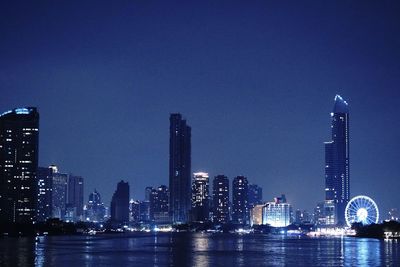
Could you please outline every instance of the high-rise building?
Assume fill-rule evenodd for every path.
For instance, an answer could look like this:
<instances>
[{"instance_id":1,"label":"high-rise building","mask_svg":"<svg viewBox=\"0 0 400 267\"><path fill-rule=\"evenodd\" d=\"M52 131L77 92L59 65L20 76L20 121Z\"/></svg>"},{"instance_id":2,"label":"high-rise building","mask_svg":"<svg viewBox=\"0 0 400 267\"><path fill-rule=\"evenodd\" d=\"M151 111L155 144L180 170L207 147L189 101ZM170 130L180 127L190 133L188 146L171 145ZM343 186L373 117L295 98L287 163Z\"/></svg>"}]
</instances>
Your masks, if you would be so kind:
<instances>
[{"instance_id":1,"label":"high-rise building","mask_svg":"<svg viewBox=\"0 0 400 267\"><path fill-rule=\"evenodd\" d=\"M169 163L169 176L170 204L170 214L172 223L178 224L181 223L187 223L189 218L189 213L191 205L191 128L187 125L186 120L183 120L181 114L170 114L170 143L169 150L170 154Z\"/></svg>"},{"instance_id":2,"label":"high-rise building","mask_svg":"<svg viewBox=\"0 0 400 267\"><path fill-rule=\"evenodd\" d=\"M250 224L253 225L262 225L263 223L263 212L265 205L266 204L256 204L250 211L251 215Z\"/></svg>"},{"instance_id":3,"label":"high-rise building","mask_svg":"<svg viewBox=\"0 0 400 267\"><path fill-rule=\"evenodd\" d=\"M124 182L123 180L118 183L117 188L112 197L111 206L110 204L111 212L111 221L118 222L128 222L129 220L129 186L128 182Z\"/></svg>"},{"instance_id":4,"label":"high-rise building","mask_svg":"<svg viewBox=\"0 0 400 267\"><path fill-rule=\"evenodd\" d=\"M43 222L52 217L52 211L53 207L52 202L53 177L53 169L49 168L39 167L37 171L37 183L38 187L37 198L37 221Z\"/></svg>"},{"instance_id":5,"label":"high-rise building","mask_svg":"<svg viewBox=\"0 0 400 267\"><path fill-rule=\"evenodd\" d=\"M262 204L262 188L255 184L249 184L248 187L248 201L249 209L253 208L254 206L258 204Z\"/></svg>"},{"instance_id":6,"label":"high-rise building","mask_svg":"<svg viewBox=\"0 0 400 267\"><path fill-rule=\"evenodd\" d=\"M58 168L54 165L52 165L48 168L52 168L53 172L53 179L52 198L52 202L53 206L52 211L52 217L54 218L58 218L62 220L66 219L65 218L67 198L67 192L68 174L58 172Z\"/></svg>"},{"instance_id":7,"label":"high-rise building","mask_svg":"<svg viewBox=\"0 0 400 267\"><path fill-rule=\"evenodd\" d=\"M340 96L336 94L333 111L331 114L331 123L332 137L331 141L325 143L325 180L326 184L325 189L326 195L325 199L328 201L333 201L336 207L336 217L335 221L340 225L345 225L345 209L350 197L350 181L349 158L349 110L348 103Z\"/></svg>"},{"instance_id":8,"label":"high-rise building","mask_svg":"<svg viewBox=\"0 0 400 267\"><path fill-rule=\"evenodd\" d=\"M209 221L209 177L208 173L202 172L193 173L192 190L192 201L191 220L193 221L200 222Z\"/></svg>"},{"instance_id":9,"label":"high-rise building","mask_svg":"<svg viewBox=\"0 0 400 267\"><path fill-rule=\"evenodd\" d=\"M282 197L278 197L274 198L274 202L269 202L265 204L263 212L263 224L268 224L274 227L284 227L288 226L291 222L291 213L292 209L290 204L286 202L286 198L285 195L280 196Z\"/></svg>"},{"instance_id":10,"label":"high-rise building","mask_svg":"<svg viewBox=\"0 0 400 267\"><path fill-rule=\"evenodd\" d=\"M26 108L18 108L4 112L0 116L0 222L10 223L14 222L19 223L30 223L34 221L36 216L37 182L36 176L38 165L38 150L39 128L39 114L36 108L32 107Z\"/></svg>"},{"instance_id":11,"label":"high-rise building","mask_svg":"<svg viewBox=\"0 0 400 267\"><path fill-rule=\"evenodd\" d=\"M239 224L250 224L249 220L248 193L248 181L246 177L242 176L238 176L233 179L232 185L232 222Z\"/></svg>"},{"instance_id":12,"label":"high-rise building","mask_svg":"<svg viewBox=\"0 0 400 267\"><path fill-rule=\"evenodd\" d=\"M76 176L71 174L68 176L67 189L67 202L66 204L68 212L68 220L71 221L78 221L83 219L83 213L84 187L83 178L80 176Z\"/></svg>"},{"instance_id":13,"label":"high-rise building","mask_svg":"<svg viewBox=\"0 0 400 267\"><path fill-rule=\"evenodd\" d=\"M131 199L129 208L130 216L129 220L130 222L139 223L140 219L140 201Z\"/></svg>"},{"instance_id":14,"label":"high-rise building","mask_svg":"<svg viewBox=\"0 0 400 267\"><path fill-rule=\"evenodd\" d=\"M96 188L92 193L89 194L89 199L86 208L85 220L87 221L96 222L102 222L104 221L105 213L106 210L104 205L102 201L101 200L101 195L97 192Z\"/></svg>"},{"instance_id":15,"label":"high-rise building","mask_svg":"<svg viewBox=\"0 0 400 267\"><path fill-rule=\"evenodd\" d=\"M224 175L218 175L214 177L213 184L213 221L217 223L229 223L229 179Z\"/></svg>"},{"instance_id":16,"label":"high-rise building","mask_svg":"<svg viewBox=\"0 0 400 267\"><path fill-rule=\"evenodd\" d=\"M150 217L153 222L158 223L165 223L169 222L169 191L167 186L163 185L162 185L157 188L152 189L152 191L150 197Z\"/></svg>"}]
</instances>

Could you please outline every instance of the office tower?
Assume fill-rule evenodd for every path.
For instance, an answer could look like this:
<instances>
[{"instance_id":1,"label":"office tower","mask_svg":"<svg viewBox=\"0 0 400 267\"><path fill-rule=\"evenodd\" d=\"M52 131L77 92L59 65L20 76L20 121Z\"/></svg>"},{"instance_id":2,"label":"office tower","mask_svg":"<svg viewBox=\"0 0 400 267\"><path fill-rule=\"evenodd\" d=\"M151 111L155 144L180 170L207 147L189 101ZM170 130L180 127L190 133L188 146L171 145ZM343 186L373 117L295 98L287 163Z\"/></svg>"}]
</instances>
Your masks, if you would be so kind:
<instances>
[{"instance_id":1,"label":"office tower","mask_svg":"<svg viewBox=\"0 0 400 267\"><path fill-rule=\"evenodd\" d=\"M313 218L313 223L316 225L323 225L325 224L324 209L324 202L319 202L314 209Z\"/></svg>"},{"instance_id":2,"label":"office tower","mask_svg":"<svg viewBox=\"0 0 400 267\"><path fill-rule=\"evenodd\" d=\"M229 179L224 175L218 175L214 177L213 184L213 218L214 222L219 223L229 223Z\"/></svg>"},{"instance_id":3,"label":"office tower","mask_svg":"<svg viewBox=\"0 0 400 267\"><path fill-rule=\"evenodd\" d=\"M189 212L191 205L191 128L187 125L186 120L183 120L181 114L170 114L170 145L169 150L170 154L169 169L170 210L171 221L175 224L183 223L187 223L189 218Z\"/></svg>"},{"instance_id":4,"label":"office tower","mask_svg":"<svg viewBox=\"0 0 400 267\"><path fill-rule=\"evenodd\" d=\"M78 221L83 219L83 211L84 187L83 178L80 176L76 176L71 174L68 176L67 189L67 199L66 208L68 216L67 216L69 221Z\"/></svg>"},{"instance_id":5,"label":"office tower","mask_svg":"<svg viewBox=\"0 0 400 267\"><path fill-rule=\"evenodd\" d=\"M331 114L331 125L332 137L331 141L325 143L325 179L326 185L325 189L327 201L333 201L336 207L336 217L335 222L340 225L345 225L345 208L349 200L350 192L349 154L349 110L347 102L340 96L336 94L333 111Z\"/></svg>"},{"instance_id":6,"label":"office tower","mask_svg":"<svg viewBox=\"0 0 400 267\"><path fill-rule=\"evenodd\" d=\"M129 220L130 222L139 223L140 219L140 202L137 200L135 200L131 199L129 208L130 216Z\"/></svg>"},{"instance_id":7,"label":"office tower","mask_svg":"<svg viewBox=\"0 0 400 267\"><path fill-rule=\"evenodd\" d=\"M250 214L250 223L252 226L255 225L262 225L263 223L263 212L265 205L266 204L256 204L252 209L251 207Z\"/></svg>"},{"instance_id":8,"label":"office tower","mask_svg":"<svg viewBox=\"0 0 400 267\"><path fill-rule=\"evenodd\" d=\"M117 188L112 197L111 205L111 221L118 222L128 222L129 220L129 186L128 182L124 182L123 180L118 183Z\"/></svg>"},{"instance_id":9,"label":"office tower","mask_svg":"<svg viewBox=\"0 0 400 267\"><path fill-rule=\"evenodd\" d=\"M150 197L150 217L153 222L158 223L165 223L169 222L169 191L167 186L163 185L162 185L157 188L152 189L152 191Z\"/></svg>"},{"instance_id":10,"label":"office tower","mask_svg":"<svg viewBox=\"0 0 400 267\"><path fill-rule=\"evenodd\" d=\"M139 206L139 218L140 222L145 223L150 223L152 219L151 220L150 207L150 201L146 201L140 201Z\"/></svg>"},{"instance_id":11,"label":"office tower","mask_svg":"<svg viewBox=\"0 0 400 267\"><path fill-rule=\"evenodd\" d=\"M101 196L97 191L95 188L94 192L90 193L88 202L86 206L86 213L85 218L86 216L86 221L97 222L102 222L104 221L105 213L105 207L101 200Z\"/></svg>"},{"instance_id":12,"label":"office tower","mask_svg":"<svg viewBox=\"0 0 400 267\"><path fill-rule=\"evenodd\" d=\"M288 226L291 222L290 218L291 212L292 209L290 204L286 203L286 199L283 194L282 197L278 197L274 199L274 202L269 202L265 204L263 212L263 224L268 224L272 226L273 227L284 227Z\"/></svg>"},{"instance_id":13,"label":"office tower","mask_svg":"<svg viewBox=\"0 0 400 267\"><path fill-rule=\"evenodd\" d=\"M249 224L249 220L248 197L248 181L246 177L242 176L238 176L233 179L232 185L232 222L239 224Z\"/></svg>"},{"instance_id":14,"label":"office tower","mask_svg":"<svg viewBox=\"0 0 400 267\"><path fill-rule=\"evenodd\" d=\"M52 168L53 172L53 179L52 202L53 206L52 217L54 218L58 218L62 220L66 219L65 218L67 198L67 192L68 174L58 172L58 168L54 165L52 165L48 168Z\"/></svg>"},{"instance_id":15,"label":"office tower","mask_svg":"<svg viewBox=\"0 0 400 267\"><path fill-rule=\"evenodd\" d=\"M191 216L192 221L200 222L209 221L209 177L208 173L202 172L193 173L192 190L192 205Z\"/></svg>"},{"instance_id":16,"label":"office tower","mask_svg":"<svg viewBox=\"0 0 400 267\"><path fill-rule=\"evenodd\" d=\"M249 184L248 189L248 201L249 209L253 208L254 206L258 204L262 204L262 188L255 184Z\"/></svg>"},{"instance_id":17,"label":"office tower","mask_svg":"<svg viewBox=\"0 0 400 267\"><path fill-rule=\"evenodd\" d=\"M49 168L39 167L37 171L37 184L38 188L37 197L37 221L42 222L52 217L52 211L53 207L52 202L53 177L53 169Z\"/></svg>"},{"instance_id":18,"label":"office tower","mask_svg":"<svg viewBox=\"0 0 400 267\"><path fill-rule=\"evenodd\" d=\"M18 108L4 112L0 116L0 222L9 223L30 223L34 221L36 216L37 182L36 175L38 164L38 149L39 127L39 114L36 108L32 107L26 108Z\"/></svg>"},{"instance_id":19,"label":"office tower","mask_svg":"<svg viewBox=\"0 0 400 267\"><path fill-rule=\"evenodd\" d=\"M153 187L149 186L145 188L145 201L150 201L151 196L153 189Z\"/></svg>"}]
</instances>

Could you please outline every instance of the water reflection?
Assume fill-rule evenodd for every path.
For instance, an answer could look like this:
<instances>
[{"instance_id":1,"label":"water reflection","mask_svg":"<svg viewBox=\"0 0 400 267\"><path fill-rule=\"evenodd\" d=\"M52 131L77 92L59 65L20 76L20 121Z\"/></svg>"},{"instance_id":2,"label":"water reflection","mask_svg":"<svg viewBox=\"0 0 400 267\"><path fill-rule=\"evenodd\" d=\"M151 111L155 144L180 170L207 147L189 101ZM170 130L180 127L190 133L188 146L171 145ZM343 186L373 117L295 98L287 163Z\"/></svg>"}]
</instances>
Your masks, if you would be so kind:
<instances>
[{"instance_id":1,"label":"water reflection","mask_svg":"<svg viewBox=\"0 0 400 267\"><path fill-rule=\"evenodd\" d=\"M400 266L400 240L386 240L347 238L294 238L281 236L263 235L211 234L173 233L148 234L136 234L131 236L115 235L107 235L90 237L76 236L40 237L36 244L34 238L0 238L0 266L126 266L130 265L141 266L259 266L283 265L294 266L298 265L309 266Z\"/></svg>"}]
</instances>

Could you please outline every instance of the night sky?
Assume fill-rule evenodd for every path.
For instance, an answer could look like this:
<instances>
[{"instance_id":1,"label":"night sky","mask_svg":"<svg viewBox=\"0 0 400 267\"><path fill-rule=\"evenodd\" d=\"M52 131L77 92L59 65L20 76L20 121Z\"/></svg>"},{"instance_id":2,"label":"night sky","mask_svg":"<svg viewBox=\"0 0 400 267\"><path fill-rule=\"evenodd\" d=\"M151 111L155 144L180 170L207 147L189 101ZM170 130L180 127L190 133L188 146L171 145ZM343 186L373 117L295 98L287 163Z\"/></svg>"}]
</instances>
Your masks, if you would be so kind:
<instances>
[{"instance_id":1,"label":"night sky","mask_svg":"<svg viewBox=\"0 0 400 267\"><path fill-rule=\"evenodd\" d=\"M192 128L192 171L207 171L211 177L224 173L231 179L237 175L246 175L251 182L262 186L265 201L284 193L295 208L311 209L324 198L324 141L330 141L330 115L336 94L340 94L350 105L350 172L351 196L362 194L372 197L384 213L391 207L400 208L400 104L400 5L398 1L195 1L170 2L166 1L58 1L1 1L0 9L0 113L15 107L38 106L40 114L40 165L57 164L61 172L70 172L85 177L85 202L89 193L96 187L107 206L118 181L122 179L129 181L132 198L143 199L145 186L168 185L169 113L181 112Z\"/></svg>"}]
</instances>

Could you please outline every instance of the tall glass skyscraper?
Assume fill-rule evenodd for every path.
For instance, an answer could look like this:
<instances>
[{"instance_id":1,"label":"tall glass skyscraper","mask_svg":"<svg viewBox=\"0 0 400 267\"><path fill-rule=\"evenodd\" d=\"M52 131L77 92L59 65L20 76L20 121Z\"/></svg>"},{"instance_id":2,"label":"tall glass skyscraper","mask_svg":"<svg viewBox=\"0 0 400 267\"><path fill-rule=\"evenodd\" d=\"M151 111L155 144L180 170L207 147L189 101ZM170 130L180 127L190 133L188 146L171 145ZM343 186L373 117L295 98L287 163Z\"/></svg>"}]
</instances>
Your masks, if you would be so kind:
<instances>
[{"instance_id":1,"label":"tall glass skyscraper","mask_svg":"<svg viewBox=\"0 0 400 267\"><path fill-rule=\"evenodd\" d=\"M232 184L232 223L243 224L245 225L250 223L249 219L250 219L249 215L248 198L248 181L246 177L242 176L238 176L233 179Z\"/></svg>"},{"instance_id":2,"label":"tall glass skyscraper","mask_svg":"<svg viewBox=\"0 0 400 267\"><path fill-rule=\"evenodd\" d=\"M218 175L214 177L213 184L213 218L214 222L221 223L228 223L230 219L229 212L229 180L227 176L223 175Z\"/></svg>"},{"instance_id":3,"label":"tall glass skyscraper","mask_svg":"<svg viewBox=\"0 0 400 267\"><path fill-rule=\"evenodd\" d=\"M52 211L53 207L52 202L53 178L53 169L48 167L47 168L43 167L38 167L37 172L37 187L38 185L37 192L37 221L43 222L52 217Z\"/></svg>"},{"instance_id":4,"label":"tall glass skyscraper","mask_svg":"<svg viewBox=\"0 0 400 267\"><path fill-rule=\"evenodd\" d=\"M181 114L170 114L170 145L169 178L170 200L170 214L172 223L187 223L189 218L189 213L191 206L191 128L186 124L186 120L183 120Z\"/></svg>"},{"instance_id":5,"label":"tall glass skyscraper","mask_svg":"<svg viewBox=\"0 0 400 267\"><path fill-rule=\"evenodd\" d=\"M208 173L202 172L193 173L192 190L192 221L203 222L209 220L209 177Z\"/></svg>"},{"instance_id":6,"label":"tall glass skyscraper","mask_svg":"<svg viewBox=\"0 0 400 267\"><path fill-rule=\"evenodd\" d=\"M18 108L0 114L0 221L7 223L13 222L20 223L29 223L34 221L36 216L37 182L36 177L38 165L38 149L39 127L39 114L36 108L32 107Z\"/></svg>"},{"instance_id":7,"label":"tall glass skyscraper","mask_svg":"<svg viewBox=\"0 0 400 267\"><path fill-rule=\"evenodd\" d=\"M129 221L129 186L128 182L124 182L123 180L118 183L117 188L112 197L110 208L111 208L111 221L114 222L120 222L120 223Z\"/></svg>"},{"instance_id":8,"label":"tall glass skyscraper","mask_svg":"<svg viewBox=\"0 0 400 267\"><path fill-rule=\"evenodd\" d=\"M335 222L339 225L344 225L345 221L345 209L350 197L350 181L349 158L349 109L348 104L341 96L337 95L335 96L333 112L331 114L331 123L332 137L331 141L325 143L325 180L326 184L325 188L326 196L326 201L334 201L336 208L336 218Z\"/></svg>"}]
</instances>

